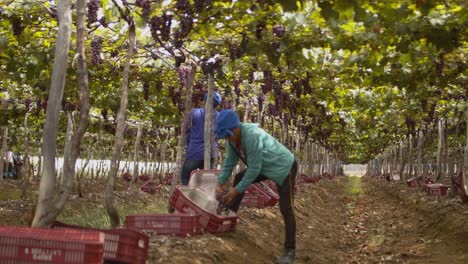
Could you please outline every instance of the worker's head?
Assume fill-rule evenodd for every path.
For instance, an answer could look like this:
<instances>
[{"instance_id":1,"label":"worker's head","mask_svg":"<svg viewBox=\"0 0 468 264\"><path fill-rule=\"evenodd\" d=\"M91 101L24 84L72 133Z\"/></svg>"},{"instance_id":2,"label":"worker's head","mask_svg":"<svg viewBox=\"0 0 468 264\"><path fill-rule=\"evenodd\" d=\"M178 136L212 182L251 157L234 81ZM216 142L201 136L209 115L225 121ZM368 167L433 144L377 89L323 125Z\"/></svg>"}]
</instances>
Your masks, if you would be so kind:
<instances>
[{"instance_id":1,"label":"worker's head","mask_svg":"<svg viewBox=\"0 0 468 264\"><path fill-rule=\"evenodd\" d=\"M220 111L215 121L215 138L218 139L226 138L227 136L231 136L234 134L232 130L232 129L240 127L240 120L236 112L232 110L228 109Z\"/></svg>"},{"instance_id":2,"label":"worker's head","mask_svg":"<svg viewBox=\"0 0 468 264\"><path fill-rule=\"evenodd\" d=\"M214 108L221 104L222 100L221 95L217 92L213 92L213 108ZM204 96L204 101L205 103L208 97L208 93L207 92Z\"/></svg>"}]
</instances>

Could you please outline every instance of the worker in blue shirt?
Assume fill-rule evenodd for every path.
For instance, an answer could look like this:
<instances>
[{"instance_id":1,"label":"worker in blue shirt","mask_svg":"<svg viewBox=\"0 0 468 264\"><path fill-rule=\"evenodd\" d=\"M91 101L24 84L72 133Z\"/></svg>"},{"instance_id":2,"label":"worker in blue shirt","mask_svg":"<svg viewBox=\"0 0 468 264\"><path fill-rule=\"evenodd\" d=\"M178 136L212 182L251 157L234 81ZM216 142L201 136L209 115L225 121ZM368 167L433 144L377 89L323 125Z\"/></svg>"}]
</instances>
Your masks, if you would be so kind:
<instances>
[{"instance_id":1,"label":"worker in blue shirt","mask_svg":"<svg viewBox=\"0 0 468 264\"><path fill-rule=\"evenodd\" d=\"M187 138L186 157L182 167L181 173L181 177L182 185L188 185L191 172L197 169L204 169L204 136L205 114L205 108L192 108L187 124ZM213 108L215 108L221 104L222 99L219 93L215 92L213 94ZM215 143L216 156L217 154L219 156L218 146L216 141ZM214 111L214 115L215 121L218 114L218 111ZM213 153L211 153L211 160L210 164L213 165ZM204 101L205 103L208 95L206 93L204 97Z\"/></svg>"}]
</instances>

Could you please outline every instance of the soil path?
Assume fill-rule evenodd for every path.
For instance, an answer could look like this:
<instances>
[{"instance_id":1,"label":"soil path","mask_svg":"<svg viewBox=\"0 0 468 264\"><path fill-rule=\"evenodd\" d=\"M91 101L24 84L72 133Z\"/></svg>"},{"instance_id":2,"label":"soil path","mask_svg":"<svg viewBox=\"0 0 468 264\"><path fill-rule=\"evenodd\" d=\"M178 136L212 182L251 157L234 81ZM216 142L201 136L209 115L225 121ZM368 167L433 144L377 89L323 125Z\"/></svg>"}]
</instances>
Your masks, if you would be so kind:
<instances>
[{"instance_id":1,"label":"soil path","mask_svg":"<svg viewBox=\"0 0 468 264\"><path fill-rule=\"evenodd\" d=\"M405 187L401 184L354 177L343 177L336 180L323 180L316 184L300 186L296 197L297 237L297 258L295 263L447 263L468 263L468 207L445 197L428 197L422 192ZM236 232L220 236L205 235L186 239L167 237L152 238L149 263L275 263L276 255L281 253L283 237L283 223L278 207L259 210L247 208L241 211Z\"/></svg>"},{"instance_id":2,"label":"soil path","mask_svg":"<svg viewBox=\"0 0 468 264\"><path fill-rule=\"evenodd\" d=\"M297 264L306 263L326 264L357 263L415 263L468 264L468 207L455 198L427 196L422 190L409 188L400 183L375 180L364 177L341 177L334 180L322 180L314 184L302 184L298 186L295 204L297 223ZM151 238L147 263L205 264L210 263L244 264L249 263L260 264L275 263L276 257L281 253L284 236L283 221L277 206L264 209L243 208L239 213L239 219L235 232L217 236L208 234L186 238L170 236L156 236ZM31 218L34 207L30 201L11 199L19 194L18 183L11 181L2 181L0 185L0 225L27 225ZM167 204L169 189L164 187L164 191L153 196L139 191L128 191L128 183L120 179L117 191L118 203L129 208L134 208L133 213L163 213ZM102 205L104 183L88 184L89 189L84 198L75 197L70 200L62 214L65 218L79 220L88 215L105 219L105 211ZM31 193L31 197L36 197L37 191Z\"/></svg>"}]
</instances>

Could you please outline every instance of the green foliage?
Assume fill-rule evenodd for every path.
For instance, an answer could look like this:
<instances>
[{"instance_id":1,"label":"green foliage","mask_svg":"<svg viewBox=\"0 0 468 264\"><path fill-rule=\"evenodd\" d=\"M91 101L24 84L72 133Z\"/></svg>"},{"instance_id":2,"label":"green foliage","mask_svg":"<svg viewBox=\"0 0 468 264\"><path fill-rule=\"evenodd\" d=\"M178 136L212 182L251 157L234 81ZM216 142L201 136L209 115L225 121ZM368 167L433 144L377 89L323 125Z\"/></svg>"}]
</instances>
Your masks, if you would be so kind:
<instances>
[{"instance_id":1,"label":"green foliage","mask_svg":"<svg viewBox=\"0 0 468 264\"><path fill-rule=\"evenodd\" d=\"M280 0L250 1L215 1L201 9L190 6L193 23L179 49L175 47L176 32L181 28L182 12L176 8L176 1L152 1L148 18L143 16L144 9L129 1L117 7L112 0L100 0L101 10L106 23L96 22L90 25L86 44L90 83L92 113L101 117L105 112L110 118L118 111L122 81L122 71L127 52L127 23L120 15L132 16L137 26L138 49L131 67L128 118L148 123L155 127L178 127L181 120L180 102L183 102L183 90L177 98L171 98L172 92L180 87L179 77L173 67L179 60L196 61L218 54L223 62L223 68L215 75L217 89L226 97L239 102L238 110L244 112L244 103L250 99L254 104L254 111L258 111L257 96L261 95L265 79L250 80L252 75L259 76L266 71L272 72L274 87L265 94L265 109L269 104L279 106L279 114L273 116L279 120L288 118L290 126L298 126L306 138L315 140L337 153L347 162L364 162L404 136L431 126L440 118L450 118L454 122L459 122L453 113L464 112L468 95L466 91L468 50L467 3L455 0L435 1L390 0L386 1L352 0L289 1ZM45 0L33 1L8 1L0 9L0 80L5 91L0 92L2 115L0 121L17 128L21 127L26 110L22 102L29 97L33 101L30 120L31 131L39 131L43 124L43 105L47 101L57 24L54 14L55 4ZM173 16L168 40L156 41L152 36L149 24L152 17L165 15ZM70 59L63 106L78 105L78 88L76 82L76 67ZM103 40L100 56L103 62L95 66L91 61L91 41L99 35ZM196 80L206 85L206 79L199 66ZM239 99L235 93L234 86L237 80L241 80ZM100 126L95 124L90 127L90 134L98 134ZM112 121L106 121L105 130L111 134ZM13 98L17 105L5 103L9 98ZM73 38L70 58L75 55Z\"/></svg>"}]
</instances>

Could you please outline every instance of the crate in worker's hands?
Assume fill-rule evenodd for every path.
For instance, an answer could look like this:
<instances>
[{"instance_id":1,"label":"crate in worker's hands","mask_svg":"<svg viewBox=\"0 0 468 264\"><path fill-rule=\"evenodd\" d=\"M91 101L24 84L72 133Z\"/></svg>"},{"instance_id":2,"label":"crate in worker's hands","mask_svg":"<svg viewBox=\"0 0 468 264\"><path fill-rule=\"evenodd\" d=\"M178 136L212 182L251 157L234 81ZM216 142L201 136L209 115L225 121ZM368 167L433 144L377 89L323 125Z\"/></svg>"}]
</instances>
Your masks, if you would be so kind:
<instances>
[{"instance_id":1,"label":"crate in worker's hands","mask_svg":"<svg viewBox=\"0 0 468 264\"><path fill-rule=\"evenodd\" d=\"M0 263L21 263L25 264L42 263L63 263L71 264L94 263L99 264L103 263L104 247L104 234L98 231L67 229L56 230L52 229L8 226L0 226Z\"/></svg>"},{"instance_id":2,"label":"crate in worker's hands","mask_svg":"<svg viewBox=\"0 0 468 264\"><path fill-rule=\"evenodd\" d=\"M187 214L135 214L126 216L125 225L128 228L137 229L149 235L173 235L185 237L186 236L193 236L201 233L201 226L199 220L201 215L195 214L191 215Z\"/></svg>"},{"instance_id":3,"label":"crate in worker's hands","mask_svg":"<svg viewBox=\"0 0 468 264\"><path fill-rule=\"evenodd\" d=\"M162 185L160 184L158 184L152 181L148 181L140 187L141 190L150 194L155 194L155 193L160 191L162 187Z\"/></svg>"},{"instance_id":4,"label":"crate in worker's hands","mask_svg":"<svg viewBox=\"0 0 468 264\"><path fill-rule=\"evenodd\" d=\"M227 213L217 214L218 202L215 197L212 197L198 187L186 186L177 186L172 193L170 199L170 206L179 212L189 214L200 214L200 224L203 230L210 233L222 233L235 230L236 223L238 218L235 212L229 210Z\"/></svg>"},{"instance_id":5,"label":"crate in worker's hands","mask_svg":"<svg viewBox=\"0 0 468 264\"><path fill-rule=\"evenodd\" d=\"M209 196L214 198L217 195L215 195L217 183L217 180L220 174L220 170L194 170L190 175L188 186L197 187L206 192Z\"/></svg>"},{"instance_id":6,"label":"crate in worker's hands","mask_svg":"<svg viewBox=\"0 0 468 264\"><path fill-rule=\"evenodd\" d=\"M145 264L148 255L149 239L145 234L135 230L124 228L105 229L91 228L75 225L66 224L55 220L50 226L50 228L57 229L71 229L102 232L104 235L104 260L108 262L117 263L126 263Z\"/></svg>"},{"instance_id":7,"label":"crate in worker's hands","mask_svg":"<svg viewBox=\"0 0 468 264\"><path fill-rule=\"evenodd\" d=\"M442 184L438 183L431 183L425 185L426 189L426 193L429 195L436 196L440 196L447 195L449 186L447 185Z\"/></svg>"}]
</instances>

